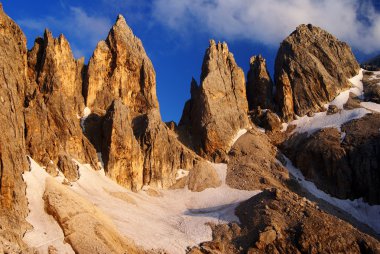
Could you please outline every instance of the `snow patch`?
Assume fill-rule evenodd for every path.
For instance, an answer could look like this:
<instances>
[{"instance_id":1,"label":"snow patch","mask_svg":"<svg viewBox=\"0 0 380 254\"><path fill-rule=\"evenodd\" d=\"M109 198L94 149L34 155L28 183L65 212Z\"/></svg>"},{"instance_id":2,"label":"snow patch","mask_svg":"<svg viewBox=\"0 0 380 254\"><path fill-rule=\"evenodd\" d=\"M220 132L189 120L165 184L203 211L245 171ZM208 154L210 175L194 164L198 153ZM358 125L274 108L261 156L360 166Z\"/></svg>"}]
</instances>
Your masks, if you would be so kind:
<instances>
[{"instance_id":1,"label":"snow patch","mask_svg":"<svg viewBox=\"0 0 380 254\"><path fill-rule=\"evenodd\" d=\"M285 132L286 131L288 127L288 123L282 123L282 127L281 132Z\"/></svg>"},{"instance_id":2,"label":"snow patch","mask_svg":"<svg viewBox=\"0 0 380 254\"><path fill-rule=\"evenodd\" d=\"M53 245L58 251L58 253L74 253L74 252L70 245L64 242L64 235L62 230L54 218L46 213L44 209L44 200L42 199L45 189L45 184L46 178L51 177L46 171L35 162L32 158L28 157L30 165L30 171L23 174L23 178L26 184L26 195L28 202L29 213L26 219L33 227L33 229L29 231L24 235L23 239L29 246L34 247L42 254L48 253L48 246ZM55 178L59 181L63 181L63 177L62 176Z\"/></svg>"},{"instance_id":3,"label":"snow patch","mask_svg":"<svg viewBox=\"0 0 380 254\"><path fill-rule=\"evenodd\" d=\"M300 184L312 194L316 197L322 199L331 204L345 211L351 215L359 221L366 224L379 234L380 232L380 205L369 205L368 203L364 202L362 198L354 200L344 200L333 197L326 193L318 189L313 182L307 181L300 170L294 166L290 160L284 156L286 161L286 166L289 172L297 179Z\"/></svg>"},{"instance_id":4,"label":"snow patch","mask_svg":"<svg viewBox=\"0 0 380 254\"><path fill-rule=\"evenodd\" d=\"M212 232L210 227L205 224L209 222L218 223L225 223L238 220L234 213L236 206L241 202L259 193L259 191L243 191L230 188L225 183L227 164L212 164L217 171L223 183L221 187L215 188L209 188L201 192L192 192L187 189L171 190L160 190L162 197L154 197L145 195L143 191L136 193L129 191L118 185L110 179L104 176L102 172L93 170L89 165L82 165L78 163L81 177L71 188L77 193L92 202L110 217L114 222L121 233L146 249L157 248L165 249L169 253L185 253L187 246L193 246L205 241L212 241ZM110 192L118 192L125 193L136 201L135 206L112 196Z\"/></svg>"},{"instance_id":5,"label":"snow patch","mask_svg":"<svg viewBox=\"0 0 380 254\"><path fill-rule=\"evenodd\" d=\"M189 175L189 171L187 170L180 169L178 170L177 171L176 176L176 180L178 180L185 177Z\"/></svg>"},{"instance_id":6,"label":"snow patch","mask_svg":"<svg viewBox=\"0 0 380 254\"><path fill-rule=\"evenodd\" d=\"M341 131L340 129L341 138L340 136L340 142L343 142L346 136L346 133Z\"/></svg>"},{"instance_id":7,"label":"snow patch","mask_svg":"<svg viewBox=\"0 0 380 254\"><path fill-rule=\"evenodd\" d=\"M361 102L360 105L365 108L369 110L379 112L380 114L380 104L379 104L372 102Z\"/></svg>"},{"instance_id":8,"label":"snow patch","mask_svg":"<svg viewBox=\"0 0 380 254\"><path fill-rule=\"evenodd\" d=\"M97 153L98 160L99 162L98 163L100 167L104 169L104 163L102 157L102 153L98 152L100 153Z\"/></svg>"},{"instance_id":9,"label":"snow patch","mask_svg":"<svg viewBox=\"0 0 380 254\"><path fill-rule=\"evenodd\" d=\"M366 109L362 108L358 108L351 110L342 110L338 113L330 115L327 115L327 112L323 112L317 113L312 117L307 116L299 117L295 120L288 124L290 125L297 125L293 132L313 134L315 132L321 129L332 127L340 129L341 125L352 120L361 118L371 112Z\"/></svg>"},{"instance_id":10,"label":"snow patch","mask_svg":"<svg viewBox=\"0 0 380 254\"><path fill-rule=\"evenodd\" d=\"M361 69L358 75L357 75L350 79L348 80L351 82L352 86L351 88L347 90L340 93L333 101L328 104L325 105L326 110L327 109L329 105L334 105L338 107L339 109L343 109L344 104L346 104L349 98L350 93L352 93L359 97L359 98L363 96L363 85L362 81L363 77L363 69Z\"/></svg>"},{"instance_id":11,"label":"snow patch","mask_svg":"<svg viewBox=\"0 0 380 254\"><path fill-rule=\"evenodd\" d=\"M230 144L231 148L236 142L239 138L247 132L247 129L243 129L239 130L232 140L231 145Z\"/></svg>"},{"instance_id":12,"label":"snow patch","mask_svg":"<svg viewBox=\"0 0 380 254\"><path fill-rule=\"evenodd\" d=\"M85 121L87 118L91 113L91 109L87 107L85 107L83 113L83 117L81 119L80 124L84 133L85 130L85 126L84 125Z\"/></svg>"}]
</instances>

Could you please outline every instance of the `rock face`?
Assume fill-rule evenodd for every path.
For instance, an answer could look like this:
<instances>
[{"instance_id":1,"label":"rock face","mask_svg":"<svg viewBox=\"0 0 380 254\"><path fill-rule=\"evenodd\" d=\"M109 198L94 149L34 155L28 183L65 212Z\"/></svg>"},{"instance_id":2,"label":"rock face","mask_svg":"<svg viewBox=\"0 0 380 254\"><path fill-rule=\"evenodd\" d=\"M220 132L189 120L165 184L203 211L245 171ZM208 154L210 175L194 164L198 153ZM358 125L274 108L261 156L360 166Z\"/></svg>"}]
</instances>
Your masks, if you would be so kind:
<instances>
[{"instance_id":1,"label":"rock face","mask_svg":"<svg viewBox=\"0 0 380 254\"><path fill-rule=\"evenodd\" d=\"M144 184L148 184L154 187L168 188L175 183L176 174L178 169L192 169L194 165L197 161L203 161L196 154L179 142L175 134L162 122L158 109L150 111L143 122L144 130L142 135L137 135L142 150L144 155L144 172L143 177Z\"/></svg>"},{"instance_id":2,"label":"rock face","mask_svg":"<svg viewBox=\"0 0 380 254\"><path fill-rule=\"evenodd\" d=\"M137 114L142 114L147 113L150 109L159 108L156 93L156 87L155 72L152 63L146 54L141 41L135 36L123 17L119 15L115 24L110 31L106 40L99 42L89 62L87 76L86 80L87 84L85 88L86 104L89 108L93 109L97 108L107 110L115 98L120 98L124 104L129 108L133 117Z\"/></svg>"},{"instance_id":3,"label":"rock face","mask_svg":"<svg viewBox=\"0 0 380 254\"><path fill-rule=\"evenodd\" d=\"M373 238L365 234L360 232L347 223L333 216L319 210L315 204L291 192L273 189L271 190L266 190L239 205L236 211L241 223L240 225L233 223L228 225L224 224L213 226L213 241L203 243L198 247L194 248L189 253L193 254L204 253L378 253L380 249L380 243Z\"/></svg>"},{"instance_id":4,"label":"rock face","mask_svg":"<svg viewBox=\"0 0 380 254\"><path fill-rule=\"evenodd\" d=\"M216 43L210 40L210 45L205 54L203 62L200 87L193 79L191 86L191 100L187 102L179 125L188 125L194 141L199 139L199 143L195 142L194 146L198 154L208 159L218 162L225 160L233 138L240 129L247 128L249 124L247 115L248 107L246 97L245 81L244 74L241 68L237 66L233 56L229 51L226 43Z\"/></svg>"},{"instance_id":5,"label":"rock face","mask_svg":"<svg viewBox=\"0 0 380 254\"><path fill-rule=\"evenodd\" d=\"M332 100L340 91L350 86L348 79L358 74L360 68L349 46L345 43L340 41L330 34L323 30L310 25L301 25L288 37L282 42L276 58L275 67L276 99L278 106L278 110L283 119L287 121L293 119L294 115L303 116L310 112L314 112L321 111L325 103Z\"/></svg>"},{"instance_id":6,"label":"rock face","mask_svg":"<svg viewBox=\"0 0 380 254\"><path fill-rule=\"evenodd\" d=\"M71 157L65 154L60 154L59 156L58 163L58 167L63 173L68 181L73 182L79 179L78 165L73 161Z\"/></svg>"},{"instance_id":7,"label":"rock face","mask_svg":"<svg viewBox=\"0 0 380 254\"><path fill-rule=\"evenodd\" d=\"M83 134L78 117L84 109L84 101L81 94L82 86L83 59L76 61L73 56L69 44L62 34L59 38L53 38L52 34L46 30L43 39L39 38L35 41L35 45L28 53L28 74L30 81L27 87L24 103L25 109L25 136L27 149L31 157L43 165L48 166L52 160L55 165L57 163L59 154L64 153L83 162L90 163L94 168L98 168L96 151L91 144Z\"/></svg>"},{"instance_id":8,"label":"rock face","mask_svg":"<svg viewBox=\"0 0 380 254\"><path fill-rule=\"evenodd\" d=\"M81 253L85 254L90 253L131 253L136 254L145 252L137 247L132 241L123 237L118 231L112 221L95 206L66 187L49 177L46 180L46 187L44 197L46 211L56 219L63 231L65 236L65 240L71 245L75 253Z\"/></svg>"},{"instance_id":9,"label":"rock face","mask_svg":"<svg viewBox=\"0 0 380 254\"><path fill-rule=\"evenodd\" d=\"M229 156L229 160L227 170L226 183L233 188L245 190L251 190L264 189L270 187L284 188L289 178L289 175L287 171L276 158L281 158L280 153L275 146L272 145L268 137L264 134L253 128L238 139L231 149Z\"/></svg>"},{"instance_id":10,"label":"rock face","mask_svg":"<svg viewBox=\"0 0 380 254\"><path fill-rule=\"evenodd\" d=\"M379 75L372 72L365 71L364 73L363 71L363 80L364 96L366 101L369 101L380 104L380 77Z\"/></svg>"},{"instance_id":11,"label":"rock face","mask_svg":"<svg viewBox=\"0 0 380 254\"><path fill-rule=\"evenodd\" d=\"M143 182L143 165L144 159L139 144L134 136L128 109L119 99L113 102L108 110L103 123L103 135L104 137L102 145L103 162L104 162L106 172L110 178L115 180L120 184L135 191L141 189Z\"/></svg>"},{"instance_id":12,"label":"rock face","mask_svg":"<svg viewBox=\"0 0 380 254\"><path fill-rule=\"evenodd\" d=\"M256 125L268 131L272 132L276 132L282 129L282 124L281 120L278 116L278 115L274 113L270 110L269 109L265 110L258 109L249 112L249 116L251 121Z\"/></svg>"},{"instance_id":13,"label":"rock face","mask_svg":"<svg viewBox=\"0 0 380 254\"><path fill-rule=\"evenodd\" d=\"M111 30L106 40L99 43L89 63L86 79L85 94L87 106L94 112L84 124L86 134L96 147L97 151L102 153L107 174L120 184L133 190L138 190L144 185L151 185L155 187L167 188L175 183L175 176L178 169L191 169L196 160L201 159L177 140L176 136L165 124L161 119L156 93L156 87L155 72L151 62L147 56L140 40L134 36L123 17L119 16L115 24ZM105 116L103 114L104 110L108 110Z\"/></svg>"},{"instance_id":14,"label":"rock face","mask_svg":"<svg viewBox=\"0 0 380 254\"><path fill-rule=\"evenodd\" d=\"M273 89L274 85L267 69L266 64L266 60L260 55L251 57L250 62L250 69L247 75L247 96L249 109L250 111L256 109L259 107L262 109L273 109Z\"/></svg>"},{"instance_id":15,"label":"rock face","mask_svg":"<svg viewBox=\"0 0 380 254\"><path fill-rule=\"evenodd\" d=\"M26 76L27 64L26 56L27 58L26 40L24 34L14 21L9 18L4 12L0 3L0 103L1 107L0 124L2 132L0 136L0 239L2 243L10 241L18 248L17 245L23 249L25 247L21 241L22 236L26 230L26 222L24 219L28 213L27 202L25 195L25 185L22 179L22 173L28 169L25 146L24 133L23 101L22 100L27 80ZM4 251L7 251L7 244L0 244L4 247Z\"/></svg>"},{"instance_id":16,"label":"rock face","mask_svg":"<svg viewBox=\"0 0 380 254\"><path fill-rule=\"evenodd\" d=\"M306 177L314 182L317 187L341 199L356 199L362 197L366 201L372 204L380 204L380 174L378 169L380 164L380 146L380 135L379 131L380 125L380 114L373 114L344 124L341 128L343 133L346 133L342 141L342 134L336 129L331 128L322 130L307 137L307 135L295 135L283 144L283 151L303 173Z\"/></svg>"}]
</instances>

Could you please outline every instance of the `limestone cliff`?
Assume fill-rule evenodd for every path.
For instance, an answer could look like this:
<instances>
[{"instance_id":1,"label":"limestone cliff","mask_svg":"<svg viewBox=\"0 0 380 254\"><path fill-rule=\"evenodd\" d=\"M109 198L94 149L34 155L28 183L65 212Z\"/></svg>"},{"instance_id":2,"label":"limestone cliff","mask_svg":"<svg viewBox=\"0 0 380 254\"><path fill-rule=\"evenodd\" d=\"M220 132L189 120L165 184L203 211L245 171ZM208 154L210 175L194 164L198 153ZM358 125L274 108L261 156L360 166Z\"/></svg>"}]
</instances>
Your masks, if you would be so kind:
<instances>
[{"instance_id":1,"label":"limestone cliff","mask_svg":"<svg viewBox=\"0 0 380 254\"><path fill-rule=\"evenodd\" d=\"M0 3L0 103L1 107L0 122L1 127L0 144L0 246L5 242L11 242L23 248L25 247L21 241L21 239L26 229L26 221L24 220L28 212L25 194L25 185L22 179L22 173L29 168L26 159L26 155L24 135L24 119L22 111L22 99L27 81L26 75L27 65L27 58L26 39L23 33L16 23L5 14ZM6 252L6 245L4 246Z\"/></svg>"},{"instance_id":2,"label":"limestone cliff","mask_svg":"<svg viewBox=\"0 0 380 254\"><path fill-rule=\"evenodd\" d=\"M28 152L32 158L45 166L58 163L58 158L59 154L64 153L83 162L90 163L97 169L97 157L95 149L83 134L80 124L80 115L84 107L84 100L81 92L83 79L82 76L84 66L83 59L75 60L69 44L63 35L54 39L50 31L46 30L43 38L36 39L34 46L28 53L28 76L30 81L26 88L26 93L24 102L25 112L25 131L26 145Z\"/></svg>"}]
</instances>

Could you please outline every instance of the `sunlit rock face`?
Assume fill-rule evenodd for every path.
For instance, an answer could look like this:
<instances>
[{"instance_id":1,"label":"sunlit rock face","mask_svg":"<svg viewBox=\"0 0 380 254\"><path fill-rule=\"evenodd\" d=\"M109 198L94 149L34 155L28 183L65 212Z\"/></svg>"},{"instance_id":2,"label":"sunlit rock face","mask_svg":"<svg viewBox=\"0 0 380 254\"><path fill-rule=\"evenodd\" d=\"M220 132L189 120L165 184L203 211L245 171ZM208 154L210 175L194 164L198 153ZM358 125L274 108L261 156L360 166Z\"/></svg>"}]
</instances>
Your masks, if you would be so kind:
<instances>
[{"instance_id":1,"label":"sunlit rock face","mask_svg":"<svg viewBox=\"0 0 380 254\"><path fill-rule=\"evenodd\" d=\"M208 48L206 51L203 62L200 87L193 79L191 86L191 99L186 103L180 125L187 125L195 142L195 149L201 156L213 161L220 162L226 160L226 156L230 148L232 140L238 131L249 126L249 121L247 116L248 108L246 93L244 72L236 63L232 53L230 52L226 43L217 43L211 40Z\"/></svg>"},{"instance_id":2,"label":"sunlit rock face","mask_svg":"<svg viewBox=\"0 0 380 254\"><path fill-rule=\"evenodd\" d=\"M18 251L26 247L21 241L22 235L25 233L27 225L24 219L28 212L27 205L27 201L25 197L25 185L22 179L22 173L28 169L25 146L24 133L23 102L23 97L27 80L26 74L27 60L26 38L21 30L14 21L9 18L3 11L0 3L0 104L1 108L0 119L1 132L0 139L0 243L1 249L12 251Z\"/></svg>"},{"instance_id":3,"label":"sunlit rock face","mask_svg":"<svg viewBox=\"0 0 380 254\"><path fill-rule=\"evenodd\" d=\"M87 106L94 112L100 112L97 118L102 120L91 123L102 127L87 126L93 130L98 129L104 139L96 141L98 150L103 154L106 172L110 177L122 185L133 190L138 190L144 185L151 185L163 188L167 188L175 183L175 176L178 169L191 169L195 161L200 159L197 155L179 142L175 134L162 122L159 110L159 106L156 94L156 80L154 68L144 49L141 41L135 36L123 17L119 15L106 40L99 43L89 63L85 81L84 92ZM97 140L94 136L100 134L95 132L89 134L90 140Z\"/></svg>"},{"instance_id":4,"label":"sunlit rock face","mask_svg":"<svg viewBox=\"0 0 380 254\"><path fill-rule=\"evenodd\" d=\"M72 159L76 159L85 163L89 163L96 169L98 166L98 161L95 149L83 134L79 119L82 114L84 107L84 100L82 94L82 90L84 66L84 59L75 60L69 44L65 37L62 35L55 39L50 31L45 30L44 38L37 38L33 47L28 53L28 74L29 82L26 87L24 103L25 127L25 135L27 151L31 157L46 167L57 167L60 155L64 154Z\"/></svg>"},{"instance_id":5,"label":"sunlit rock face","mask_svg":"<svg viewBox=\"0 0 380 254\"><path fill-rule=\"evenodd\" d=\"M276 58L275 67L276 99L278 106L278 110L283 119L287 121L292 119L296 115L303 116L310 112L317 112L323 110L323 105L327 102L333 100L338 93L350 86L348 79L358 74L360 67L353 54L350 47L345 43L340 41L332 35L320 28L310 25L300 25L293 33L282 42Z\"/></svg>"}]
</instances>

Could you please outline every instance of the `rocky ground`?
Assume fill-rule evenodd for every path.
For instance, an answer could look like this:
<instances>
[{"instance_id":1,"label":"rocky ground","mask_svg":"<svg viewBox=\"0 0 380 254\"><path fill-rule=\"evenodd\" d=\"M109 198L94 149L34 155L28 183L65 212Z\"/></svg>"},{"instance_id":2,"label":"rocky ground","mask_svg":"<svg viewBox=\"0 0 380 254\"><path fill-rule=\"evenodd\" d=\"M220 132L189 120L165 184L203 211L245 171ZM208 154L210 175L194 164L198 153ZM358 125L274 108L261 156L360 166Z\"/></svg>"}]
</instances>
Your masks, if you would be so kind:
<instances>
[{"instance_id":1,"label":"rocky ground","mask_svg":"<svg viewBox=\"0 0 380 254\"><path fill-rule=\"evenodd\" d=\"M371 237L362 233L354 228L348 223L320 210L316 204L291 192L277 189L266 190L252 198L240 204L236 211L236 213L242 224L235 224L213 225L213 241L203 243L198 247L193 248L189 253L379 253L380 249L380 245L378 241Z\"/></svg>"}]
</instances>

